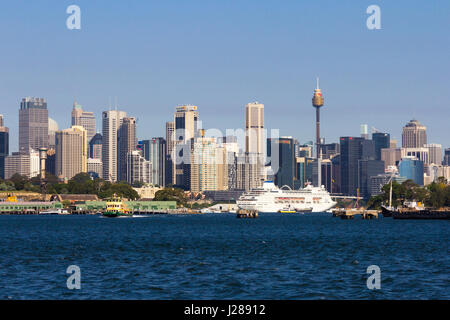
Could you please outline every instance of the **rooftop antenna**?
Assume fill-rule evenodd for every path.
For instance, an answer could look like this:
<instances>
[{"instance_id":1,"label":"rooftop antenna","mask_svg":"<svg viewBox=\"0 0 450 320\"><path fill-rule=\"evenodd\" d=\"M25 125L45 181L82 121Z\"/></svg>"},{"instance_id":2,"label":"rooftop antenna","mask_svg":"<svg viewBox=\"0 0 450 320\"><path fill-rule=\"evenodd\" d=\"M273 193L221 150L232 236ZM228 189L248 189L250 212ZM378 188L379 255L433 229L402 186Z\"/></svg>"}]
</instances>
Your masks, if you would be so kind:
<instances>
[{"instance_id":1,"label":"rooftop antenna","mask_svg":"<svg viewBox=\"0 0 450 320\"><path fill-rule=\"evenodd\" d=\"M117 96L115 96L115 109L117 112Z\"/></svg>"},{"instance_id":2,"label":"rooftop antenna","mask_svg":"<svg viewBox=\"0 0 450 320\"><path fill-rule=\"evenodd\" d=\"M111 111L111 98L109 95L108 99L109 107L109 111Z\"/></svg>"}]
</instances>

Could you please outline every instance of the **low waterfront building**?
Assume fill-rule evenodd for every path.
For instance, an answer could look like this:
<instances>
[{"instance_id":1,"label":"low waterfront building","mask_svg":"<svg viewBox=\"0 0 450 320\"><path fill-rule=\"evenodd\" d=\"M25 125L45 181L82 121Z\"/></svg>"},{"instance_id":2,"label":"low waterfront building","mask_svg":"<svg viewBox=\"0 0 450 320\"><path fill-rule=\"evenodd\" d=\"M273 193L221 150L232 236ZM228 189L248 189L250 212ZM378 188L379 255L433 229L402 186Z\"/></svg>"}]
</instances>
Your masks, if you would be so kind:
<instances>
[{"instance_id":1,"label":"low waterfront building","mask_svg":"<svg viewBox=\"0 0 450 320\"><path fill-rule=\"evenodd\" d=\"M138 188L133 188L139 195L141 200L142 199L148 199L150 200L154 198L157 191L164 189L161 187L157 187L153 185L145 185L145 186Z\"/></svg>"}]
</instances>

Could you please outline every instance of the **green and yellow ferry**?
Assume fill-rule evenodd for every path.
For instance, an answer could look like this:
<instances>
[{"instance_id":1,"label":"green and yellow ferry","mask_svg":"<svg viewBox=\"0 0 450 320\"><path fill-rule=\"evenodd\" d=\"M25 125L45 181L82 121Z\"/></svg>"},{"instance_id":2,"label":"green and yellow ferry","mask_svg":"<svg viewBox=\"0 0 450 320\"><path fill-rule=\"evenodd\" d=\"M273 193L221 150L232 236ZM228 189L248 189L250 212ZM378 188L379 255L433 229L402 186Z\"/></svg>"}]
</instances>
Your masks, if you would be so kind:
<instances>
[{"instance_id":1,"label":"green and yellow ferry","mask_svg":"<svg viewBox=\"0 0 450 320\"><path fill-rule=\"evenodd\" d=\"M108 217L133 216L131 215L133 215L128 209L125 203L121 198L114 195L113 197L106 202L106 209L104 213L103 212L103 216Z\"/></svg>"}]
</instances>

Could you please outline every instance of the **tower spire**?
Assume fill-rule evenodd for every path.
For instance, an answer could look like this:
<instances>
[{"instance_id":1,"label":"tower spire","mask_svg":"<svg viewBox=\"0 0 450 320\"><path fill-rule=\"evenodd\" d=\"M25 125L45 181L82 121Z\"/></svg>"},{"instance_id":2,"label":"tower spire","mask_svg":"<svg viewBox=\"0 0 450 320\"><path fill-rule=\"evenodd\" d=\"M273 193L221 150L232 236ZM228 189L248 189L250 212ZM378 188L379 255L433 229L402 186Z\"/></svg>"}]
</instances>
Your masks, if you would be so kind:
<instances>
[{"instance_id":1,"label":"tower spire","mask_svg":"<svg viewBox=\"0 0 450 320\"><path fill-rule=\"evenodd\" d=\"M319 89L319 77L316 77L316 89Z\"/></svg>"}]
</instances>

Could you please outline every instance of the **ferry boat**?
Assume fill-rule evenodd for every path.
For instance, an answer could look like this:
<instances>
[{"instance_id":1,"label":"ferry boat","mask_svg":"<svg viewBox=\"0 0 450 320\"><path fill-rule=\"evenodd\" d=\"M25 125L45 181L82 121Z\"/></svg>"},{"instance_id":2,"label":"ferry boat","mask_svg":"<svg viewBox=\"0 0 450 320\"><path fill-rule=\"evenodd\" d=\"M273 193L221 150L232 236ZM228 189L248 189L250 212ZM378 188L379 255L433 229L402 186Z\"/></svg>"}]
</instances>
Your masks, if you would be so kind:
<instances>
[{"instance_id":1,"label":"ferry boat","mask_svg":"<svg viewBox=\"0 0 450 320\"><path fill-rule=\"evenodd\" d=\"M240 209L253 210L264 213L273 212L285 212L288 207L290 212L325 212L335 206L336 202L332 200L330 195L323 186L319 187L314 187L309 185L302 189L294 190L287 186L280 188L276 187L273 181L265 181L261 188L257 188L245 193L237 200L237 204Z\"/></svg>"},{"instance_id":2,"label":"ferry boat","mask_svg":"<svg viewBox=\"0 0 450 320\"><path fill-rule=\"evenodd\" d=\"M108 217L130 216L133 214L129 212L126 206L124 201L120 198L115 195L112 198L107 201L106 205L106 209L104 213L103 212L103 216Z\"/></svg>"}]
</instances>

